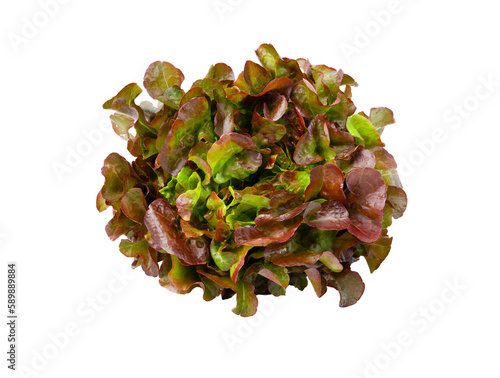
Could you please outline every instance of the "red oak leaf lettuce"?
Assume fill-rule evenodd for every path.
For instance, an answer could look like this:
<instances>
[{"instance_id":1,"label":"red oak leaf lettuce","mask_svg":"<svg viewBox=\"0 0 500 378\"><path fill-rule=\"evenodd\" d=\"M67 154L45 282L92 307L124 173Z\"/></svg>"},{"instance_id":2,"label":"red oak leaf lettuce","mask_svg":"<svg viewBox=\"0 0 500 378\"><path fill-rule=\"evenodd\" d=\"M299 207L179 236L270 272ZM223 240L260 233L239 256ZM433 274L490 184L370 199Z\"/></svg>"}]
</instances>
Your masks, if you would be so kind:
<instances>
[{"instance_id":1,"label":"red oak leaf lettuce","mask_svg":"<svg viewBox=\"0 0 500 378\"><path fill-rule=\"evenodd\" d=\"M313 65L307 60L281 57L271 44L262 44L256 52L259 63L248 60L239 76L225 63L216 63L209 68L206 76L183 89L184 74L171 63L158 61L148 66L142 85L155 103L144 101L137 105L136 98L143 90L135 82L126 86L102 106L115 112L110 116L114 132L126 141L133 162L113 152L105 159L102 171L104 183L97 196L96 205L100 212L110 208L114 214L104 230L113 241L122 237L119 248L122 254L133 259L132 268L141 266L146 274L158 278L160 285L175 293L186 294L197 288L203 290L203 300L236 298L235 313L246 317L256 313L259 295L285 295L291 285L302 291L309 283L318 297L324 296L330 286L340 293L340 307L350 306L360 300L365 284L351 266L363 256L373 273L388 256L392 241L387 229L395 218L402 217L407 205L407 198L397 174L396 160L385 148L380 136L386 126L395 123L393 112L385 107L371 108L369 115L357 111L352 99L352 88L358 84L342 71L323 65Z\"/></svg>"}]
</instances>

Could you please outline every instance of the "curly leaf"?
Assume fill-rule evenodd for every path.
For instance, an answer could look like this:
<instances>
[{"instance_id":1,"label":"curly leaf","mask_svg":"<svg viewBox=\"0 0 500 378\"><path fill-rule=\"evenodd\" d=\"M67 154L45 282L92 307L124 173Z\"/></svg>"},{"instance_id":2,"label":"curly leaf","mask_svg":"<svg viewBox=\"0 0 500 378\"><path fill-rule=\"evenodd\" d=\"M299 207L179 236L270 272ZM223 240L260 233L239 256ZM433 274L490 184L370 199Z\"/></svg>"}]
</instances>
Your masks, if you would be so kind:
<instances>
[{"instance_id":1,"label":"curly leaf","mask_svg":"<svg viewBox=\"0 0 500 378\"><path fill-rule=\"evenodd\" d=\"M329 121L338 123L342 126L345 124L347 117L353 114L355 110L355 108L351 100L347 98L344 94L339 92L334 102L330 105L326 105L322 104L316 91L316 90L308 80L302 80L294 85L291 96L291 99L304 117L313 118L321 114L325 114Z\"/></svg>"},{"instance_id":2,"label":"curly leaf","mask_svg":"<svg viewBox=\"0 0 500 378\"><path fill-rule=\"evenodd\" d=\"M335 69L329 67L325 65L313 65L311 69L312 76L316 85L316 91L318 94L320 100L323 104L330 105L336 100L339 92L342 78Z\"/></svg>"},{"instance_id":3,"label":"curly leaf","mask_svg":"<svg viewBox=\"0 0 500 378\"><path fill-rule=\"evenodd\" d=\"M393 114L392 110L384 107L378 108L372 108L370 112L370 120L380 134L383 132L385 126L392 124L396 122Z\"/></svg>"},{"instance_id":4,"label":"curly leaf","mask_svg":"<svg viewBox=\"0 0 500 378\"><path fill-rule=\"evenodd\" d=\"M284 288L285 288L289 285L290 279L288 272L286 267L280 266L275 265L268 261L261 262L255 263L248 268L245 272L245 277L249 277L253 274L258 274L266 278L272 282Z\"/></svg>"},{"instance_id":5,"label":"curly leaf","mask_svg":"<svg viewBox=\"0 0 500 378\"><path fill-rule=\"evenodd\" d=\"M257 312L258 300L256 294L255 296L253 285L245 280L239 280L236 286L237 302L237 306L232 310L234 313L243 317L253 316Z\"/></svg>"},{"instance_id":6,"label":"curly leaf","mask_svg":"<svg viewBox=\"0 0 500 378\"><path fill-rule=\"evenodd\" d=\"M133 188L127 191L121 200L121 209L126 216L132 220L138 223L142 223L147 206L142 190L138 188Z\"/></svg>"},{"instance_id":7,"label":"curly leaf","mask_svg":"<svg viewBox=\"0 0 500 378\"><path fill-rule=\"evenodd\" d=\"M363 247L365 251L363 255L365 258L370 269L370 272L373 273L381 264L386 258L390 252L392 241L392 237L388 237L387 230L383 230L382 234L378 240L372 243L367 244Z\"/></svg>"},{"instance_id":8,"label":"curly leaf","mask_svg":"<svg viewBox=\"0 0 500 378\"><path fill-rule=\"evenodd\" d=\"M335 151L330 146L330 139L327 125L328 121L324 116L320 115L312 120L308 128L308 130L299 140L296 147L293 158L296 163L301 166L313 164L325 160L328 162L333 162L336 155Z\"/></svg>"},{"instance_id":9,"label":"curly leaf","mask_svg":"<svg viewBox=\"0 0 500 378\"><path fill-rule=\"evenodd\" d=\"M328 200L336 200L345 204L346 200L343 190L344 184L344 176L341 170L334 164L330 163L327 163L323 165L313 168L310 173L310 183L307 187L304 194L304 200L308 201L318 196Z\"/></svg>"},{"instance_id":10,"label":"curly leaf","mask_svg":"<svg viewBox=\"0 0 500 378\"><path fill-rule=\"evenodd\" d=\"M286 133L286 128L282 125L276 123L265 118L261 116L256 112L254 112L252 120L252 131L257 135L262 135L266 145L271 145L275 143L281 139Z\"/></svg>"},{"instance_id":11,"label":"curly leaf","mask_svg":"<svg viewBox=\"0 0 500 378\"><path fill-rule=\"evenodd\" d=\"M239 273L244 264L247 254L252 247L253 246L244 245L236 248L233 252L234 252L235 260L234 264L230 267L230 276L233 283L236 284L237 282Z\"/></svg>"},{"instance_id":12,"label":"curly leaf","mask_svg":"<svg viewBox=\"0 0 500 378\"><path fill-rule=\"evenodd\" d=\"M263 44L255 51L262 65L273 74L273 76L277 78L282 77L287 77L291 78L295 82L297 82L304 77L297 61L292 59L281 58L275 49L273 45L269 44Z\"/></svg>"},{"instance_id":13,"label":"curly leaf","mask_svg":"<svg viewBox=\"0 0 500 378\"><path fill-rule=\"evenodd\" d=\"M158 158L163 169L173 175L177 175L188 160L188 153L197 143L203 139L210 142L212 141L214 137L210 109L207 99L203 97L196 97L186 104L180 109L176 120L169 132Z\"/></svg>"},{"instance_id":14,"label":"curly leaf","mask_svg":"<svg viewBox=\"0 0 500 378\"><path fill-rule=\"evenodd\" d=\"M394 211L394 218L398 219L403 215L406 209L407 205L407 198L406 194L403 189L395 186L389 186L387 189L387 202L391 207Z\"/></svg>"},{"instance_id":15,"label":"curly leaf","mask_svg":"<svg viewBox=\"0 0 500 378\"><path fill-rule=\"evenodd\" d=\"M123 196L125 187L124 186L125 177L131 173L131 167L127 160L118 154L116 153L111 153L105 160L101 171L103 176L105 177L105 182L101 192L104 199L109 202L117 201Z\"/></svg>"},{"instance_id":16,"label":"curly leaf","mask_svg":"<svg viewBox=\"0 0 500 378\"><path fill-rule=\"evenodd\" d=\"M185 93L184 92L179 86L175 85L167 88L162 95L157 97L158 101L159 101L166 105L175 110L179 110L180 106L180 103Z\"/></svg>"},{"instance_id":17,"label":"curly leaf","mask_svg":"<svg viewBox=\"0 0 500 378\"><path fill-rule=\"evenodd\" d=\"M383 212L386 199L386 188L381 174L377 170L369 168L358 168L353 170L347 175L346 180L347 187L355 196L355 201L349 208L351 220L351 224L348 228L349 232L364 242L368 243L376 241L380 236L382 228Z\"/></svg>"},{"instance_id":18,"label":"curly leaf","mask_svg":"<svg viewBox=\"0 0 500 378\"><path fill-rule=\"evenodd\" d=\"M212 257L218 268L222 271L228 271L235 262L236 260L235 254L231 252L223 252L225 245L219 242L212 240L210 247L210 252Z\"/></svg>"},{"instance_id":19,"label":"curly leaf","mask_svg":"<svg viewBox=\"0 0 500 378\"><path fill-rule=\"evenodd\" d=\"M184 80L184 76L182 72L170 63L166 62L156 61L149 66L144 77L144 86L147 90L150 96L155 99L163 95L166 90L171 87L176 86L180 87Z\"/></svg>"},{"instance_id":20,"label":"curly leaf","mask_svg":"<svg viewBox=\"0 0 500 378\"><path fill-rule=\"evenodd\" d=\"M317 269L313 268L310 268L305 270L305 272L311 283L317 296L320 298L321 297L326 293L327 289L327 284L325 279L322 275Z\"/></svg>"},{"instance_id":21,"label":"curly leaf","mask_svg":"<svg viewBox=\"0 0 500 378\"><path fill-rule=\"evenodd\" d=\"M328 285L338 290L340 294L340 300L339 307L347 307L356 303L361 297L364 291L365 286L360 276L357 272L352 271L347 266L341 273L331 273L325 276Z\"/></svg>"},{"instance_id":22,"label":"curly leaf","mask_svg":"<svg viewBox=\"0 0 500 378\"><path fill-rule=\"evenodd\" d=\"M215 115L214 121L215 129L215 133L220 137L225 134L231 133L235 128L235 122L234 117L237 107L229 100L225 96L221 96L216 93L215 92L214 96L217 103L217 111Z\"/></svg>"},{"instance_id":23,"label":"curly leaf","mask_svg":"<svg viewBox=\"0 0 500 378\"><path fill-rule=\"evenodd\" d=\"M307 208L308 204L304 204L298 195L284 191L276 194L272 197L268 207L270 208L269 216L273 219L277 221L282 221L290 219L300 214Z\"/></svg>"},{"instance_id":24,"label":"curly leaf","mask_svg":"<svg viewBox=\"0 0 500 378\"><path fill-rule=\"evenodd\" d=\"M305 190L310 183L309 173L305 171L285 171L280 174L278 179L280 187L292 193L298 194L300 196L304 195Z\"/></svg>"},{"instance_id":25,"label":"curly leaf","mask_svg":"<svg viewBox=\"0 0 500 378\"><path fill-rule=\"evenodd\" d=\"M121 240L119 247L121 253L128 257L136 258L136 256L140 256L142 260L141 265L144 271L148 276L157 277L159 274L159 269L158 264L153 255L154 249L152 252L148 243L144 238L140 242L134 243L129 240Z\"/></svg>"},{"instance_id":26,"label":"curly leaf","mask_svg":"<svg viewBox=\"0 0 500 378\"><path fill-rule=\"evenodd\" d=\"M340 202L334 200L330 200L321 203L311 202L305 211L304 216L304 220L309 226L317 228L321 230L340 230L348 228L351 222L349 218L349 213Z\"/></svg>"},{"instance_id":27,"label":"curly leaf","mask_svg":"<svg viewBox=\"0 0 500 378\"><path fill-rule=\"evenodd\" d=\"M375 168L379 170L392 170L397 168L397 164L394 158L387 150L382 147L374 147L372 150L376 160L376 163Z\"/></svg>"},{"instance_id":28,"label":"curly leaf","mask_svg":"<svg viewBox=\"0 0 500 378\"><path fill-rule=\"evenodd\" d=\"M272 121L276 121L282 118L287 110L288 106L288 101L286 97L280 94L276 93L272 93L267 100L263 103L263 109L264 117Z\"/></svg>"},{"instance_id":29,"label":"curly leaf","mask_svg":"<svg viewBox=\"0 0 500 378\"><path fill-rule=\"evenodd\" d=\"M109 109L113 108L113 103L118 99L123 99L128 106L132 106L136 97L141 93L142 93L142 89L135 83L131 83L126 86L115 96L111 99L107 101L103 104L103 109Z\"/></svg>"},{"instance_id":30,"label":"curly leaf","mask_svg":"<svg viewBox=\"0 0 500 378\"><path fill-rule=\"evenodd\" d=\"M247 61L244 68L244 79L247 85L252 88L257 89L263 87L270 82L273 78L270 72L263 67L251 61Z\"/></svg>"},{"instance_id":31,"label":"curly leaf","mask_svg":"<svg viewBox=\"0 0 500 378\"><path fill-rule=\"evenodd\" d=\"M144 217L144 222L151 236L154 248L160 251L164 250L169 254L177 256L181 261L187 265L201 264L207 261L210 255L209 246L206 237L192 238L187 239L177 224L175 214L166 200L158 199L151 203Z\"/></svg>"},{"instance_id":32,"label":"curly leaf","mask_svg":"<svg viewBox=\"0 0 500 378\"><path fill-rule=\"evenodd\" d=\"M241 227L236 230L234 235L237 245L260 246L266 246L274 242L283 242L291 238L302 222L302 216L298 216L281 222L268 218L256 217L256 227L249 226Z\"/></svg>"},{"instance_id":33,"label":"curly leaf","mask_svg":"<svg viewBox=\"0 0 500 378\"><path fill-rule=\"evenodd\" d=\"M229 66L223 63L218 63L211 66L206 76L208 78L219 81L223 84L231 85L235 78L233 71Z\"/></svg>"},{"instance_id":34,"label":"curly leaf","mask_svg":"<svg viewBox=\"0 0 500 378\"><path fill-rule=\"evenodd\" d=\"M333 253L326 251L327 252L323 252L323 253L319 260L326 266L331 270L334 272L339 272L343 270L343 266L340 262L339 260Z\"/></svg>"},{"instance_id":35,"label":"curly leaf","mask_svg":"<svg viewBox=\"0 0 500 378\"><path fill-rule=\"evenodd\" d=\"M322 257L322 252L315 252L303 246L297 241L297 236L288 241L280 243L273 243L267 246L264 252L264 257L269 261L276 265L289 267L296 266L308 266L313 265Z\"/></svg>"},{"instance_id":36,"label":"curly leaf","mask_svg":"<svg viewBox=\"0 0 500 378\"><path fill-rule=\"evenodd\" d=\"M207 155L207 160L212 170L212 175L215 182L221 184L233 178L238 179L243 179L247 177L258 169L262 163L262 155L255 151L251 150L254 146L252 139L244 135L237 133L224 134L217 142L214 142Z\"/></svg>"},{"instance_id":37,"label":"curly leaf","mask_svg":"<svg viewBox=\"0 0 500 378\"><path fill-rule=\"evenodd\" d=\"M176 256L171 256L171 268L167 274L160 272L160 284L164 287L177 293L182 294L186 294L192 291L196 287L201 286L200 284L201 280L194 266L184 266Z\"/></svg>"}]
</instances>

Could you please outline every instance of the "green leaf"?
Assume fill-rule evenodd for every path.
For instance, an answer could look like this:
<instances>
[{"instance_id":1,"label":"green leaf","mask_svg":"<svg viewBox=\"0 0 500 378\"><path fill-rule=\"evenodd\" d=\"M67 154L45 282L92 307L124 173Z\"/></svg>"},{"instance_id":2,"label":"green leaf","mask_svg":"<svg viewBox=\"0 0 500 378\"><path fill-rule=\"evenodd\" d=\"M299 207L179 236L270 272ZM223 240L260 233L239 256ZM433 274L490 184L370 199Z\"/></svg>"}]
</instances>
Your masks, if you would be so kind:
<instances>
[{"instance_id":1,"label":"green leaf","mask_svg":"<svg viewBox=\"0 0 500 378\"><path fill-rule=\"evenodd\" d=\"M204 174L204 178L202 184L205 186L209 184L210 183L211 175L211 168L206 160L205 160L198 156L190 156L188 160L194 163Z\"/></svg>"},{"instance_id":2,"label":"green leaf","mask_svg":"<svg viewBox=\"0 0 500 378\"><path fill-rule=\"evenodd\" d=\"M262 65L273 74L275 78L286 77L292 79L294 83L303 78L303 74L297 61L292 59L285 58L281 58L272 44L263 44L255 51Z\"/></svg>"},{"instance_id":3,"label":"green leaf","mask_svg":"<svg viewBox=\"0 0 500 378\"><path fill-rule=\"evenodd\" d=\"M343 266L335 255L330 252L324 252L319 260L326 266L334 272L339 272L343 270Z\"/></svg>"},{"instance_id":4,"label":"green leaf","mask_svg":"<svg viewBox=\"0 0 500 378\"><path fill-rule=\"evenodd\" d=\"M204 291L203 298L206 301L210 301L214 299L221 294L222 289L223 288L211 280L205 277L201 277L201 280Z\"/></svg>"},{"instance_id":5,"label":"green leaf","mask_svg":"<svg viewBox=\"0 0 500 378\"><path fill-rule=\"evenodd\" d=\"M367 148L375 146L384 146L380 139L380 136L377 131L374 125L366 118L361 115L357 114L348 118L346 126L347 130L353 135L358 143Z\"/></svg>"},{"instance_id":6,"label":"green leaf","mask_svg":"<svg viewBox=\"0 0 500 378\"><path fill-rule=\"evenodd\" d=\"M235 254L231 252L223 252L225 245L213 239L210 248L211 255L214 261L218 268L222 271L228 271L235 262L236 261Z\"/></svg>"},{"instance_id":7,"label":"green leaf","mask_svg":"<svg viewBox=\"0 0 500 378\"><path fill-rule=\"evenodd\" d=\"M111 99L107 101L103 104L103 109L111 109L115 100L120 99L124 99L128 106L132 106L136 97L141 93L142 93L142 89L135 83L131 83L126 86L115 96Z\"/></svg>"},{"instance_id":8,"label":"green leaf","mask_svg":"<svg viewBox=\"0 0 500 378\"><path fill-rule=\"evenodd\" d=\"M220 82L209 78L198 80L193 83L193 87L199 87L203 89L203 90L208 96L212 100L218 98L225 97L225 92L224 88Z\"/></svg>"},{"instance_id":9,"label":"green leaf","mask_svg":"<svg viewBox=\"0 0 500 378\"><path fill-rule=\"evenodd\" d=\"M289 274L290 278L290 285L291 285L302 291L306 288L308 284L307 275L304 273L291 273Z\"/></svg>"},{"instance_id":10,"label":"green leaf","mask_svg":"<svg viewBox=\"0 0 500 378\"><path fill-rule=\"evenodd\" d=\"M218 141L213 144L207 155L207 160L212 170L212 175L215 182L221 184L230 180L233 178L238 179L243 179L247 177L258 169L262 163L262 155L253 150L254 146L252 139L244 135L237 133L224 134Z\"/></svg>"},{"instance_id":11,"label":"green leaf","mask_svg":"<svg viewBox=\"0 0 500 378\"><path fill-rule=\"evenodd\" d=\"M259 274L267 278L273 282L285 288L289 285L290 278L286 267L279 266L275 265L268 261L264 261L263 265L263 269L259 270Z\"/></svg>"},{"instance_id":12,"label":"green leaf","mask_svg":"<svg viewBox=\"0 0 500 378\"><path fill-rule=\"evenodd\" d=\"M106 203L106 201L102 195L102 193L100 190L96 198L96 207L99 212L101 212L105 211L108 207L108 206Z\"/></svg>"},{"instance_id":13,"label":"green leaf","mask_svg":"<svg viewBox=\"0 0 500 378\"><path fill-rule=\"evenodd\" d=\"M183 193L179 195L176 201L176 207L179 215L185 222L190 220L195 207L198 203L202 194L202 184L200 176L195 172L193 172L190 177L188 181L187 190Z\"/></svg>"},{"instance_id":14,"label":"green leaf","mask_svg":"<svg viewBox=\"0 0 500 378\"><path fill-rule=\"evenodd\" d=\"M244 80L248 86L254 89L258 89L263 87L270 82L273 78L271 73L263 67L251 61L247 61L244 68Z\"/></svg>"},{"instance_id":15,"label":"green leaf","mask_svg":"<svg viewBox=\"0 0 500 378\"><path fill-rule=\"evenodd\" d=\"M393 209L390 205L386 203L386 204L384 207L384 211L382 225L382 229L385 229L392 225L392 219L394 214L394 210Z\"/></svg>"},{"instance_id":16,"label":"green leaf","mask_svg":"<svg viewBox=\"0 0 500 378\"><path fill-rule=\"evenodd\" d=\"M276 72L277 65L281 59L279 55L273 45L269 44L263 44L255 51L262 65L268 70L272 72Z\"/></svg>"},{"instance_id":17,"label":"green leaf","mask_svg":"<svg viewBox=\"0 0 500 378\"><path fill-rule=\"evenodd\" d=\"M181 294L185 294L190 292L196 287L200 286L201 279L197 273L195 266L186 266L182 264L176 256L171 256L172 262L172 268L166 277L164 276L160 278L160 285L168 287L169 286L175 291Z\"/></svg>"},{"instance_id":18,"label":"green leaf","mask_svg":"<svg viewBox=\"0 0 500 378\"><path fill-rule=\"evenodd\" d=\"M164 104L175 110L179 110L180 106L180 102L183 96L184 96L184 92L179 86L175 85L170 87L169 87L165 90L163 94L158 97L157 99Z\"/></svg>"},{"instance_id":19,"label":"green leaf","mask_svg":"<svg viewBox=\"0 0 500 378\"><path fill-rule=\"evenodd\" d=\"M289 284L290 278L286 267L280 266L275 265L268 261L264 260L265 261L260 261L253 264L246 270L244 276L247 280L251 281L253 280L252 276L257 274L284 288L286 288Z\"/></svg>"},{"instance_id":20,"label":"green leaf","mask_svg":"<svg viewBox=\"0 0 500 378\"><path fill-rule=\"evenodd\" d=\"M253 316L257 312L258 301L257 297L254 292L253 285L245 280L239 280L236 286L237 302L237 306L232 310L234 313L243 317Z\"/></svg>"},{"instance_id":21,"label":"green leaf","mask_svg":"<svg viewBox=\"0 0 500 378\"><path fill-rule=\"evenodd\" d=\"M298 194L299 196L303 196L306 189L310 183L310 177L308 171L285 171L280 174L278 179L279 183L279 188L282 188L292 193Z\"/></svg>"}]
</instances>

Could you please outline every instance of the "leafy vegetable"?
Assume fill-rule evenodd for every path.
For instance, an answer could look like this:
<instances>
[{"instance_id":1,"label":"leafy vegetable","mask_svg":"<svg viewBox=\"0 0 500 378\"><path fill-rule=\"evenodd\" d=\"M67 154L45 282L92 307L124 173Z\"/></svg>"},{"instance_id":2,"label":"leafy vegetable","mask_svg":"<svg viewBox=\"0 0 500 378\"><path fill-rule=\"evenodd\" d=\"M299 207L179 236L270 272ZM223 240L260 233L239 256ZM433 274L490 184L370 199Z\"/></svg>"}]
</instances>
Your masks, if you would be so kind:
<instances>
[{"instance_id":1,"label":"leafy vegetable","mask_svg":"<svg viewBox=\"0 0 500 378\"><path fill-rule=\"evenodd\" d=\"M263 44L256 51L260 64L248 60L241 75L235 76L231 68L223 63L212 64L205 78L195 81L187 91L181 88L184 74L171 63L158 61L151 64L144 75L144 87L157 104L135 102L142 89L135 83L129 84L102 106L113 111L111 120L114 131L126 141L128 150L135 159L131 162L114 152L105 159L103 168L104 184L97 197L96 205L99 212L111 208L114 215L106 226L106 233L113 241L123 236L119 248L122 254L133 259L132 268L141 266L147 275L157 277L162 286L176 293L187 294L197 287L203 289L203 298L208 301L220 296L225 299L236 295L235 314L251 316L257 311L258 295L284 295L290 285L302 290L310 283L318 297L323 296L329 287L339 290L341 307L356 304L365 289L359 274L351 270L351 265L363 256L373 273L388 256L392 241L387 229L393 218L402 217L408 201L397 175L395 159L385 148L379 136L385 127L395 122L392 111L386 108L372 108L368 117L363 112L356 114L351 89L358 84L342 71L323 65L311 65L308 60L282 58L271 44Z\"/></svg>"}]
</instances>

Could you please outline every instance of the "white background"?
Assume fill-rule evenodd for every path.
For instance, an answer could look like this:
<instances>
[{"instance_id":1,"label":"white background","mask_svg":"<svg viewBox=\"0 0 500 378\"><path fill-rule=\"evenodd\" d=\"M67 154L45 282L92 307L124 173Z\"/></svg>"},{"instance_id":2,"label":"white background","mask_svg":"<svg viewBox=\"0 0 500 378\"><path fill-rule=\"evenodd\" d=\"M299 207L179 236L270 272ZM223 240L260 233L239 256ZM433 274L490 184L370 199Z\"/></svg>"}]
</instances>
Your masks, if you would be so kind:
<instances>
[{"instance_id":1,"label":"white background","mask_svg":"<svg viewBox=\"0 0 500 378\"><path fill-rule=\"evenodd\" d=\"M38 1L1 2L1 49L0 70L2 122L0 221L0 314L6 314L6 263L14 260L18 265L19 324L18 367L25 367L24 377L73 377L236 376L404 377L445 377L497 376L499 324L498 287L499 251L498 242L498 145L500 138L498 115L500 92L499 6L491 0L461 1L402 0L398 1L345 1L194 0L190 1L67 1L45 11ZM390 255L378 271L371 276L363 260L353 266L365 279L366 291L358 304L345 310L338 307L338 292L331 290L319 300L309 286L303 293L290 287L285 300L261 299L259 314L251 320L239 318L230 312L236 300L203 302L200 288L183 297L161 288L156 280L129 268L131 261L118 252L118 242L109 242L103 228L112 215L95 211L95 196L104 182L99 170L105 157L113 151L126 154L124 142L111 132L98 131L109 115L100 106L131 81L142 85L144 70L155 60L167 60L184 71L184 88L205 75L211 63L226 62L240 73L247 59L256 60L254 50L262 43L271 42L284 57L308 57L312 63L342 68L359 82L352 95L359 111L383 105L393 109L397 122L382 135L389 151L397 157L409 199L408 212L389 229L394 241ZM91 132L96 138L87 154L59 178L53 165L66 165L71 150L76 150ZM6 374L7 326L0 333L0 376ZM34 32L24 25L34 20L39 26ZM97 297L97 311L89 305Z\"/></svg>"}]
</instances>

